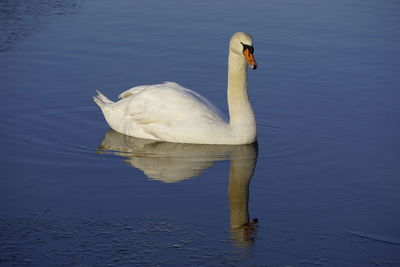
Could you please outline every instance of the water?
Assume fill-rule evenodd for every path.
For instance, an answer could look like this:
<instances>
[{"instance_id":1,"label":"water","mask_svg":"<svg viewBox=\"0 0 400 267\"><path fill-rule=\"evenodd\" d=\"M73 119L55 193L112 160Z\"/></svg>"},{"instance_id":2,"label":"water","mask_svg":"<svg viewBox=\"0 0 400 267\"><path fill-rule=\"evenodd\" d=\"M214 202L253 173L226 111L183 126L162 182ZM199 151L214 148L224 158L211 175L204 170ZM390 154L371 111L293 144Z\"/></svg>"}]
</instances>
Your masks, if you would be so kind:
<instances>
[{"instance_id":1,"label":"water","mask_svg":"<svg viewBox=\"0 0 400 267\"><path fill-rule=\"evenodd\" d=\"M0 261L2 265L120 264L159 265L315 266L400 266L399 133L400 36L399 5L396 1L340 1L332 3L327 1L228 1L192 3L184 1L96 1L31 1L1 1L0 106L1 173L0 186ZM245 31L253 34L258 70L249 72L249 89L258 124L258 146L224 147L154 143L125 137L110 131L92 97L98 88L114 99L119 93L135 85L174 81L199 92L227 113L226 96L227 42L234 31ZM235 230L235 226L258 217L258 224Z\"/></svg>"}]
</instances>

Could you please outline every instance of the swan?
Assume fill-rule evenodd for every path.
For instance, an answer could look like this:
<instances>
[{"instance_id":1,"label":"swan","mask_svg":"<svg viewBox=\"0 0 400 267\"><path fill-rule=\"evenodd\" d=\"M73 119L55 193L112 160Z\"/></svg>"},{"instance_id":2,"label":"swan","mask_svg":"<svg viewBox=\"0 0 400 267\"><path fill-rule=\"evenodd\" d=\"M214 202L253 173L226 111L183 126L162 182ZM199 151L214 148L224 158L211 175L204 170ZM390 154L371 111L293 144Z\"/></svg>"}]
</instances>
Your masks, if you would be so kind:
<instances>
[{"instance_id":1,"label":"swan","mask_svg":"<svg viewBox=\"0 0 400 267\"><path fill-rule=\"evenodd\" d=\"M197 93L176 83L170 82L159 84L139 86L131 88L119 95L119 101L113 102L100 92L93 99L101 109L106 120L110 127L120 133L130 136L147 139L179 143L234 145L250 144L256 141L256 123L254 113L248 97L246 61L252 70L258 67L253 55L254 51L252 37L248 33L238 32L231 37L229 45L228 68L228 82L227 93L229 113L229 120L213 105L206 99Z\"/></svg>"}]
</instances>

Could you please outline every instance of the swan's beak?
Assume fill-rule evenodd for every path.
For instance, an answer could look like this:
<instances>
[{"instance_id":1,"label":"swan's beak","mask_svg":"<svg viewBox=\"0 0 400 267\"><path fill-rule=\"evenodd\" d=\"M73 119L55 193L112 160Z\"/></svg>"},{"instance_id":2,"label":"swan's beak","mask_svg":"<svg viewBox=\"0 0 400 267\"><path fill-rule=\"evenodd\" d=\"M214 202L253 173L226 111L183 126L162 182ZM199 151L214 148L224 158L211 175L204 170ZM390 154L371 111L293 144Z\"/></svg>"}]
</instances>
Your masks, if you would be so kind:
<instances>
[{"instance_id":1,"label":"swan's beak","mask_svg":"<svg viewBox=\"0 0 400 267\"><path fill-rule=\"evenodd\" d=\"M250 49L245 49L243 52L243 53L248 64L253 70L257 68L257 64L252 53L248 50Z\"/></svg>"}]
</instances>

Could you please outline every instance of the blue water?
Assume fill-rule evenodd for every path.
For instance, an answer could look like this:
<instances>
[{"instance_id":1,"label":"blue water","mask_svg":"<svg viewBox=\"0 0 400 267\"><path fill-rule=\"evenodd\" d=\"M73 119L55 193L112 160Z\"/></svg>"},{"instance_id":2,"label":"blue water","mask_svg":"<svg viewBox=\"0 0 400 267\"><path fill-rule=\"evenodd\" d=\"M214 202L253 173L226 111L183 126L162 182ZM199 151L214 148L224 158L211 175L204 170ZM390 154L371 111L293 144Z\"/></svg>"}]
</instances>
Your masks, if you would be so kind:
<instances>
[{"instance_id":1,"label":"blue water","mask_svg":"<svg viewBox=\"0 0 400 267\"><path fill-rule=\"evenodd\" d=\"M203 1L198 3L176 0L167 1L93 0L80 1L56 0L47 1L0 1L0 100L0 168L0 265L85 265L130 264L145 265L266 266L400 266L400 139L400 74L400 4L396 1L251 1ZM259 146L226 147L181 145L149 142L125 137L110 131L92 97L98 88L114 100L120 92L136 85L174 81L200 93L226 112L227 49L230 36L238 30L252 33L258 69L248 73L250 96L257 118ZM236 221L258 219L257 225L233 230Z\"/></svg>"}]
</instances>

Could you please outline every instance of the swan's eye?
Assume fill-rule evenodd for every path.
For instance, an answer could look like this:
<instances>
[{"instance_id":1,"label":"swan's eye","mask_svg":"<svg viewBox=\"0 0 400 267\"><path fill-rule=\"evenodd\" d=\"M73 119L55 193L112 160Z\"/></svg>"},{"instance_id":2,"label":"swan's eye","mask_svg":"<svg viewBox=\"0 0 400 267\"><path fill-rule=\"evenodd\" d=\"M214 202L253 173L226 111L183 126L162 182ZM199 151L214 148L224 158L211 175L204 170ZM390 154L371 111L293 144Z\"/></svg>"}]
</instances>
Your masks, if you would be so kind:
<instances>
[{"instance_id":1,"label":"swan's eye","mask_svg":"<svg viewBox=\"0 0 400 267\"><path fill-rule=\"evenodd\" d=\"M254 52L254 48L255 47L251 46L241 43L243 46L243 53L247 48L249 52L249 53L253 54Z\"/></svg>"}]
</instances>

